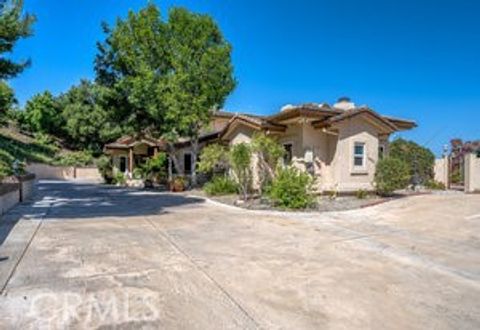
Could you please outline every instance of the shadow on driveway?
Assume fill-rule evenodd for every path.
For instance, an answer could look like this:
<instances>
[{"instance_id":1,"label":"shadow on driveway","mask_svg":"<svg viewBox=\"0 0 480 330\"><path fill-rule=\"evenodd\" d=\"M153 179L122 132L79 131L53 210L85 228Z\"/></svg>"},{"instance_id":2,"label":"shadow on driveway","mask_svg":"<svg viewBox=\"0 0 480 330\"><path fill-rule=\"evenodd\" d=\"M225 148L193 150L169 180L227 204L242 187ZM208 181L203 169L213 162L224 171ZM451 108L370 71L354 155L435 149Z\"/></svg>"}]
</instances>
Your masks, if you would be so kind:
<instances>
[{"instance_id":1,"label":"shadow on driveway","mask_svg":"<svg viewBox=\"0 0 480 330\"><path fill-rule=\"evenodd\" d=\"M4 242L13 228L20 219L27 220L57 220L84 219L106 217L121 218L126 217L155 215L167 213L166 208L186 206L205 202L202 198L189 197L168 193L87 183L60 181L41 181L37 184L33 200L18 205L3 216L0 221L0 246Z\"/></svg>"}]
</instances>

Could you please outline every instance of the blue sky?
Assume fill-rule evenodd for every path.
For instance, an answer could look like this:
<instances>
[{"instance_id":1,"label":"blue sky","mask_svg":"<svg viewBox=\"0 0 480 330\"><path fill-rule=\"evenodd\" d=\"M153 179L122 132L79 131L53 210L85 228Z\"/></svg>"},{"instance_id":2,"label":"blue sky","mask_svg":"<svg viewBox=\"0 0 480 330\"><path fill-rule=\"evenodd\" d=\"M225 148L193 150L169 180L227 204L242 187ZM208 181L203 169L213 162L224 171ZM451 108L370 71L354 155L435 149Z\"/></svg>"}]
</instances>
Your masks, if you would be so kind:
<instances>
[{"instance_id":1,"label":"blue sky","mask_svg":"<svg viewBox=\"0 0 480 330\"><path fill-rule=\"evenodd\" d=\"M245 0L188 0L182 1L156 1L165 16L171 6L184 6L193 11L210 14L215 19L234 48L233 59L238 86L225 105L227 110L266 114L276 112L284 104L310 102L333 102L340 96L349 96L358 104L367 104L380 113L417 120L419 128L399 135L426 145L439 154L443 145L453 137L468 139L480 139L480 21L478 17L480 2L469 0L446 1L440 0L367 1ZM13 56L17 58L31 58L33 65L19 77L11 81L21 105L36 93L47 89L56 94L66 90L81 79L94 77L93 62L96 51L96 42L104 38L100 25L101 21L113 22L118 15L124 17L130 8L135 10L145 5L147 0L25 0L25 8L38 17L34 36L19 43Z\"/></svg>"}]
</instances>

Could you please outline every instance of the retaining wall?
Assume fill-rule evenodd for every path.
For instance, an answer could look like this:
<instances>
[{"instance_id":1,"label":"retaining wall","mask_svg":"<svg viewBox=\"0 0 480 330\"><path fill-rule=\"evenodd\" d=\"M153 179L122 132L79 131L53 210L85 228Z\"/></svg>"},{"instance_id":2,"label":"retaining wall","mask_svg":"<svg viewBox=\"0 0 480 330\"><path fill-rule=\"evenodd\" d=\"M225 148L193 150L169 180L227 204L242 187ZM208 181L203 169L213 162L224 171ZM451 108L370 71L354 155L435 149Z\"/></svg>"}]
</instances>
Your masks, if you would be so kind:
<instances>
[{"instance_id":1,"label":"retaining wall","mask_svg":"<svg viewBox=\"0 0 480 330\"><path fill-rule=\"evenodd\" d=\"M33 192L33 185L35 176L33 174L29 174L24 176L6 178L0 185L0 215L2 215L18 203L29 199Z\"/></svg>"},{"instance_id":2,"label":"retaining wall","mask_svg":"<svg viewBox=\"0 0 480 330\"><path fill-rule=\"evenodd\" d=\"M37 179L44 179L67 180L71 180L76 179L92 181L98 182L102 182L103 179L100 173L96 167L84 167L62 166L54 166L45 164L37 163L31 163L26 166L26 170L31 173L34 173Z\"/></svg>"}]
</instances>

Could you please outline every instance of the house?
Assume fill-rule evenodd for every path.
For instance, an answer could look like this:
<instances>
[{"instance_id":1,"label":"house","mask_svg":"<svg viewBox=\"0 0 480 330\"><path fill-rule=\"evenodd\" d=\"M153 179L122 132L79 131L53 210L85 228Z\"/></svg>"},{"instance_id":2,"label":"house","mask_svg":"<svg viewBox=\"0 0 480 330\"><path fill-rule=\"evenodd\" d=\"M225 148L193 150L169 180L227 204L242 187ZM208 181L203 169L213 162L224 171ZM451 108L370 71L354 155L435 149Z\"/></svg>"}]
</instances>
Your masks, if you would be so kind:
<instances>
[{"instance_id":1,"label":"house","mask_svg":"<svg viewBox=\"0 0 480 330\"><path fill-rule=\"evenodd\" d=\"M384 116L365 106L358 107L347 98L341 98L332 106L325 103L315 104L286 105L279 112L269 116L264 116L218 111L213 117L210 130L200 137L200 146L217 141L226 144L249 143L256 132L262 132L278 139L285 149L284 163L292 165L315 176L316 191L355 191L359 189L372 190L377 160L388 153L388 140L392 133L417 127L414 121ZM135 165L162 149L162 142L152 139L133 140L126 137L106 146L105 150L112 155L114 164L120 171L131 173ZM180 163L179 173L187 175L191 173L192 163L189 140L182 140L175 145Z\"/></svg>"}]
</instances>

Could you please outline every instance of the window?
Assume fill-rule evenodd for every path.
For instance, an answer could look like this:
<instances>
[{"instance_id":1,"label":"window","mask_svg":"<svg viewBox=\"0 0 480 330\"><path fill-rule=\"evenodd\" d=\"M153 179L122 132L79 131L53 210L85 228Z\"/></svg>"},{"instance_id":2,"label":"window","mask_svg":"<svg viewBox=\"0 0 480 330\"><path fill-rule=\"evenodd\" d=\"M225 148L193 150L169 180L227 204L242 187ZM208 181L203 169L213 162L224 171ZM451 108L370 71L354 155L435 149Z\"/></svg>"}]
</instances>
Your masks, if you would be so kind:
<instances>
[{"instance_id":1,"label":"window","mask_svg":"<svg viewBox=\"0 0 480 330\"><path fill-rule=\"evenodd\" d=\"M479 158L480 158L480 151L479 149L476 153L476 157Z\"/></svg>"},{"instance_id":2,"label":"window","mask_svg":"<svg viewBox=\"0 0 480 330\"><path fill-rule=\"evenodd\" d=\"M358 142L354 144L354 167L364 167L365 159L365 144L363 143L358 143Z\"/></svg>"},{"instance_id":3,"label":"window","mask_svg":"<svg viewBox=\"0 0 480 330\"><path fill-rule=\"evenodd\" d=\"M292 153L293 148L293 144L291 143L287 143L283 145L285 150L284 156L283 157L283 161L284 165L290 165L291 162L293 157L293 151Z\"/></svg>"},{"instance_id":4,"label":"window","mask_svg":"<svg viewBox=\"0 0 480 330\"><path fill-rule=\"evenodd\" d=\"M385 155L385 147L384 145L380 145L378 149L378 159L383 159Z\"/></svg>"},{"instance_id":5,"label":"window","mask_svg":"<svg viewBox=\"0 0 480 330\"><path fill-rule=\"evenodd\" d=\"M127 158L125 157L120 157L120 161L119 168L120 172L124 173L125 171L126 173L127 163Z\"/></svg>"},{"instance_id":6,"label":"window","mask_svg":"<svg viewBox=\"0 0 480 330\"><path fill-rule=\"evenodd\" d=\"M189 153L185 153L184 156L184 174L191 174L192 170L192 155Z\"/></svg>"}]
</instances>

